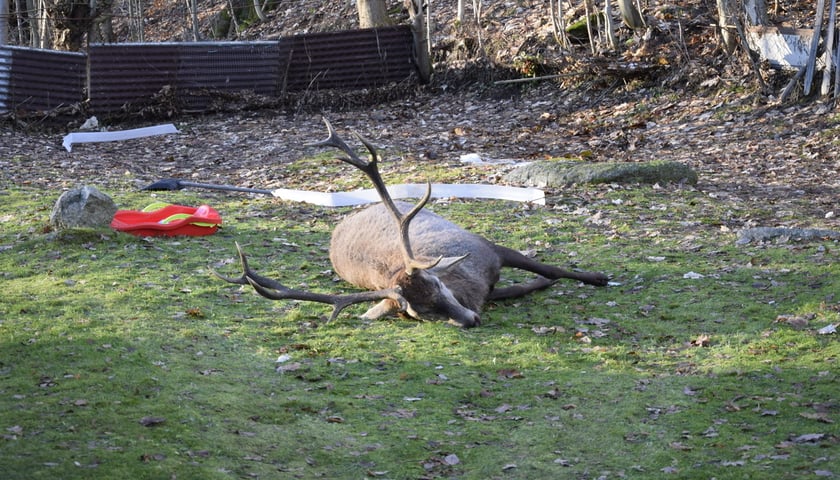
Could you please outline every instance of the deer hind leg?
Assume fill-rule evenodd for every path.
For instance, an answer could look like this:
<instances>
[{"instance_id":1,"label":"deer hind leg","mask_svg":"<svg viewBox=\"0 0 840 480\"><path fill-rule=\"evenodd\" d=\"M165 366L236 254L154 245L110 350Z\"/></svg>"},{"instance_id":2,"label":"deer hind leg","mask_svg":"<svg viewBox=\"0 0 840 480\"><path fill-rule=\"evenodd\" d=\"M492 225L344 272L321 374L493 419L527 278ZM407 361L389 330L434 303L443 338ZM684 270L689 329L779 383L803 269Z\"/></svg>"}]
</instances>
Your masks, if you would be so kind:
<instances>
[{"instance_id":1,"label":"deer hind leg","mask_svg":"<svg viewBox=\"0 0 840 480\"><path fill-rule=\"evenodd\" d=\"M495 300L513 298L524 296L534 291L543 289L555 283L557 280L551 280L540 275L538 278L527 283L514 285L507 287L495 289L488 295L487 300Z\"/></svg>"},{"instance_id":2,"label":"deer hind leg","mask_svg":"<svg viewBox=\"0 0 840 480\"><path fill-rule=\"evenodd\" d=\"M551 265L544 264L523 255L517 251L503 246L494 245L494 249L501 259L503 267L507 267L516 268L532 272L542 276L550 280L557 280L562 278L566 278L580 281L589 284L597 286L606 286L609 280L607 276L601 273L596 272L574 271L565 270ZM533 288L527 291L532 291L539 288L543 288L548 285Z\"/></svg>"}]
</instances>

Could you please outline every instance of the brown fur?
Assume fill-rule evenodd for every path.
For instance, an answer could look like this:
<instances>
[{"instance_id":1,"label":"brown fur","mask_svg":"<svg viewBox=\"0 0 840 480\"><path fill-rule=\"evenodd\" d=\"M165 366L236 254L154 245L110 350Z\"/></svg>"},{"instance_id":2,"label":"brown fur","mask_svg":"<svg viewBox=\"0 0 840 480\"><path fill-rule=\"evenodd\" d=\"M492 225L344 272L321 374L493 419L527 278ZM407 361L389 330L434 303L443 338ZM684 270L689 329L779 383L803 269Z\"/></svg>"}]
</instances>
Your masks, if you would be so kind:
<instances>
[{"instance_id":1,"label":"brown fur","mask_svg":"<svg viewBox=\"0 0 840 480\"><path fill-rule=\"evenodd\" d=\"M558 278L570 278L597 285L605 285L608 279L605 275L583 272L571 272L537 262L511 249L494 244L427 210L421 211L411 222L409 236L415 258L421 262L443 257L442 263L467 255L453 265L415 271L412 275L407 275L401 255L397 227L383 204L376 204L348 216L334 229L330 250L330 258L336 272L345 280L361 288L376 290L399 286L411 309L408 313L423 318L448 320L465 327L479 325L481 308L488 299L505 298L522 295L549 285ZM546 277L527 284L493 292L502 267L514 267L534 272ZM393 300L386 300L366 313L365 317L374 318L393 313L397 310ZM437 277L457 302L453 304L429 276ZM406 212L412 205L402 202L395 202L402 213Z\"/></svg>"}]
</instances>

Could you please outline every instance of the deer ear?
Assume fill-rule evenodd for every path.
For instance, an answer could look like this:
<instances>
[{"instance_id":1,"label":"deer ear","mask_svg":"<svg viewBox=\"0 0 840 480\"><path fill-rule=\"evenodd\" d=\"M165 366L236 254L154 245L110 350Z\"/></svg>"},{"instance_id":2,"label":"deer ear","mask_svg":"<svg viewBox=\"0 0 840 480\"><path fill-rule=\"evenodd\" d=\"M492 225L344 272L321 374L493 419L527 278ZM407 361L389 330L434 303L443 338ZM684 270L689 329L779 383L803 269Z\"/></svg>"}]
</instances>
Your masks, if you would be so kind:
<instances>
[{"instance_id":1,"label":"deer ear","mask_svg":"<svg viewBox=\"0 0 840 480\"><path fill-rule=\"evenodd\" d=\"M397 303L390 299L385 299L371 308L360 317L369 320L374 320L397 313L400 309Z\"/></svg>"},{"instance_id":2,"label":"deer ear","mask_svg":"<svg viewBox=\"0 0 840 480\"><path fill-rule=\"evenodd\" d=\"M433 273L438 273L443 272L456 265L462 261L470 255L465 253L465 255L456 257L444 257L433 267L428 270Z\"/></svg>"},{"instance_id":3,"label":"deer ear","mask_svg":"<svg viewBox=\"0 0 840 480\"><path fill-rule=\"evenodd\" d=\"M391 299L385 299L371 308L360 317L365 319L373 320L399 313L403 311L401 308L400 304ZM416 311L415 311L406 303L407 307L404 311L407 315L418 320L420 318Z\"/></svg>"}]
</instances>

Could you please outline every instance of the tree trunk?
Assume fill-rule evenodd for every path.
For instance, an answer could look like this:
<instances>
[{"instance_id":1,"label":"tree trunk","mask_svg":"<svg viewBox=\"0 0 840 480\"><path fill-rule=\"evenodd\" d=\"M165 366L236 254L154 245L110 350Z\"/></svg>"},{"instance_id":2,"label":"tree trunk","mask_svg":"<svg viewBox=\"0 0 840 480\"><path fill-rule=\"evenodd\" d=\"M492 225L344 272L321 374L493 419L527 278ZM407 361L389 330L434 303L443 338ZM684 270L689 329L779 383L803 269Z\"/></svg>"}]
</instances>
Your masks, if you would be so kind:
<instances>
[{"instance_id":1,"label":"tree trunk","mask_svg":"<svg viewBox=\"0 0 840 480\"><path fill-rule=\"evenodd\" d=\"M610 48L615 49L618 47L618 41L615 32L615 27L612 16L611 3L612 0L606 0L605 3L604 9L605 27L605 31L608 42Z\"/></svg>"},{"instance_id":2,"label":"tree trunk","mask_svg":"<svg viewBox=\"0 0 840 480\"><path fill-rule=\"evenodd\" d=\"M409 12L414 43L415 61L417 67L421 82L425 84L430 82L432 71L432 65L430 55L430 49L427 25L427 12L423 12L423 0L406 0L406 5Z\"/></svg>"},{"instance_id":3,"label":"tree trunk","mask_svg":"<svg viewBox=\"0 0 840 480\"><path fill-rule=\"evenodd\" d=\"M750 26L769 25L766 0L745 0L744 5L746 21Z\"/></svg>"},{"instance_id":4,"label":"tree trunk","mask_svg":"<svg viewBox=\"0 0 840 480\"><path fill-rule=\"evenodd\" d=\"M718 20L723 44L727 53L732 53L735 48L737 40L737 33L734 28L736 22L737 8L737 0L717 0Z\"/></svg>"},{"instance_id":5,"label":"tree trunk","mask_svg":"<svg viewBox=\"0 0 840 480\"><path fill-rule=\"evenodd\" d=\"M28 44L27 32L23 25L25 8L24 5L23 0L15 0L15 6L17 26L18 40L18 45L24 46Z\"/></svg>"},{"instance_id":6,"label":"tree trunk","mask_svg":"<svg viewBox=\"0 0 840 480\"><path fill-rule=\"evenodd\" d=\"M191 30L191 37L194 42L199 40L198 7L197 0L186 0L186 5L190 16Z\"/></svg>"},{"instance_id":7,"label":"tree trunk","mask_svg":"<svg viewBox=\"0 0 840 480\"><path fill-rule=\"evenodd\" d=\"M144 42L143 0L128 0L129 17L128 21L130 37L133 41L140 42Z\"/></svg>"},{"instance_id":8,"label":"tree trunk","mask_svg":"<svg viewBox=\"0 0 840 480\"><path fill-rule=\"evenodd\" d=\"M619 8L624 23L630 28L635 30L643 28L645 24L640 12L635 4L634 0L618 0ZM609 3L609 0L606 2Z\"/></svg>"},{"instance_id":9,"label":"tree trunk","mask_svg":"<svg viewBox=\"0 0 840 480\"><path fill-rule=\"evenodd\" d=\"M113 13L112 15L113 0L90 0L90 4L93 18L91 28L88 34L88 43L111 43L113 40L113 27L112 23Z\"/></svg>"},{"instance_id":10,"label":"tree trunk","mask_svg":"<svg viewBox=\"0 0 840 480\"><path fill-rule=\"evenodd\" d=\"M263 6L260 4L260 0L253 0L253 5L254 11L259 20L264 22L268 19L267 18L264 12Z\"/></svg>"},{"instance_id":11,"label":"tree trunk","mask_svg":"<svg viewBox=\"0 0 840 480\"><path fill-rule=\"evenodd\" d=\"M555 40L564 48L567 49L571 47L571 43L566 32L566 24L564 16L564 12L562 4L562 0L549 0L550 10L550 14L552 18L552 22Z\"/></svg>"},{"instance_id":12,"label":"tree trunk","mask_svg":"<svg viewBox=\"0 0 840 480\"><path fill-rule=\"evenodd\" d=\"M52 46L56 49L70 51L77 51L81 50L83 43L92 23L92 10L90 5L87 1L73 0L55 0L51 3L45 1L47 16L51 22L52 36Z\"/></svg>"},{"instance_id":13,"label":"tree trunk","mask_svg":"<svg viewBox=\"0 0 840 480\"><path fill-rule=\"evenodd\" d=\"M834 63L835 45L836 7L836 0L831 0L829 6L829 21L827 27L827 32L824 46L826 63L823 73L823 77L821 87L821 95L828 95L831 89L831 79L833 72L837 67Z\"/></svg>"},{"instance_id":14,"label":"tree trunk","mask_svg":"<svg viewBox=\"0 0 840 480\"><path fill-rule=\"evenodd\" d=\"M374 28L392 25L392 21L388 16L385 0L358 0L357 7L360 28Z\"/></svg>"}]
</instances>

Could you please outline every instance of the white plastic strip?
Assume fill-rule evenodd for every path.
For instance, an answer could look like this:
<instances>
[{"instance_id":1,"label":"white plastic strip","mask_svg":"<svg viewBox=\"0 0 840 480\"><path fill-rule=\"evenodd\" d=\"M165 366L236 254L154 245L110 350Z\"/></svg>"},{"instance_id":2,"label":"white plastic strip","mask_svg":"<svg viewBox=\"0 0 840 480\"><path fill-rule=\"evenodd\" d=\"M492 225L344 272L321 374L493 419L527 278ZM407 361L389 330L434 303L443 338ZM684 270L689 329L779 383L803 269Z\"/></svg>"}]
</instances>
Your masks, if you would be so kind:
<instances>
[{"instance_id":1,"label":"white plastic strip","mask_svg":"<svg viewBox=\"0 0 840 480\"><path fill-rule=\"evenodd\" d=\"M545 194L541 189L480 184L432 184L432 197L437 198L455 197L460 198L479 198L507 200L545 205ZM275 197L291 201L296 201L331 207L352 206L380 202L380 197L374 189L368 189L345 192L334 192L328 193L286 189L274 189L271 194ZM427 184L402 184L387 186L392 198L421 198L426 192Z\"/></svg>"},{"instance_id":2,"label":"white plastic strip","mask_svg":"<svg viewBox=\"0 0 840 480\"><path fill-rule=\"evenodd\" d=\"M172 124L164 124L153 126L127 130L100 132L75 132L67 134L63 139L63 146L68 152L72 152L72 145L80 143L108 142L125 140L172 133L178 133L177 128Z\"/></svg>"}]
</instances>

